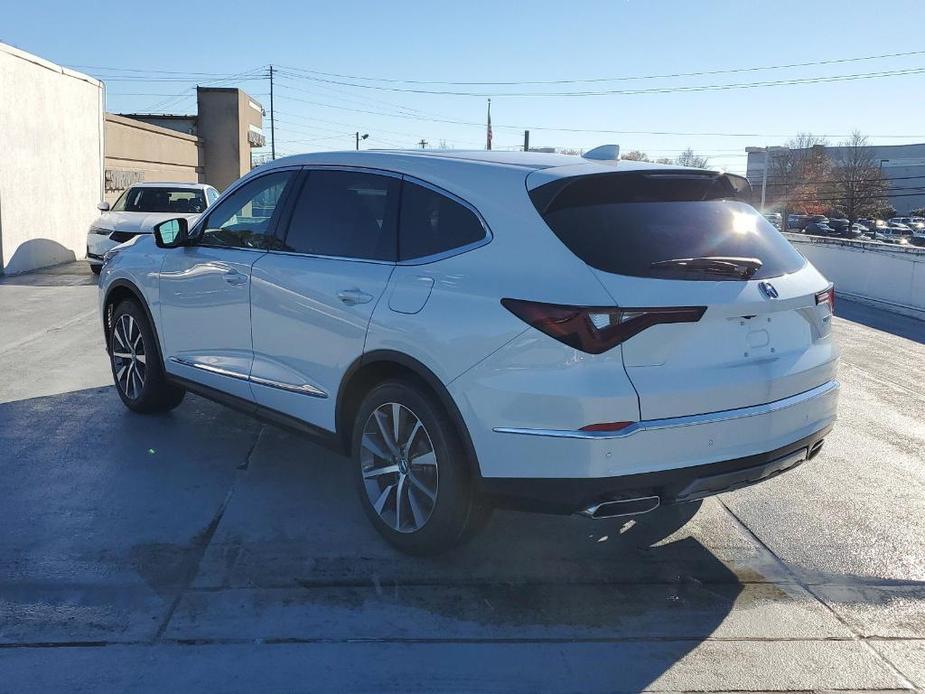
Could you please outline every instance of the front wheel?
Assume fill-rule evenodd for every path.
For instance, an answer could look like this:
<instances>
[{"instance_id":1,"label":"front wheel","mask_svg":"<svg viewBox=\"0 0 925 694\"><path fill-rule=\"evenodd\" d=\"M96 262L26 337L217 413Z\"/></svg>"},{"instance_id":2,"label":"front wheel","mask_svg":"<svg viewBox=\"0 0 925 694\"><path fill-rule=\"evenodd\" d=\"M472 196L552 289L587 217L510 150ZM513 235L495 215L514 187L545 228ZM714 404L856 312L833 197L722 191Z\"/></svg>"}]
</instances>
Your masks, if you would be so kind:
<instances>
[{"instance_id":1,"label":"front wheel","mask_svg":"<svg viewBox=\"0 0 925 694\"><path fill-rule=\"evenodd\" d=\"M353 432L352 451L359 495L366 514L383 537L400 550L414 555L434 555L450 549L474 534L488 518L491 509L476 490L476 481L458 433L442 406L428 391L411 382L391 381L373 388L358 409Z\"/></svg>"},{"instance_id":2,"label":"front wheel","mask_svg":"<svg viewBox=\"0 0 925 694\"><path fill-rule=\"evenodd\" d=\"M153 331L141 306L136 301L126 300L120 303L112 313L110 331L110 356L112 372L117 390L123 402L129 409L141 413L165 412L179 405L185 394L185 389L175 386L168 382Z\"/></svg>"}]
</instances>

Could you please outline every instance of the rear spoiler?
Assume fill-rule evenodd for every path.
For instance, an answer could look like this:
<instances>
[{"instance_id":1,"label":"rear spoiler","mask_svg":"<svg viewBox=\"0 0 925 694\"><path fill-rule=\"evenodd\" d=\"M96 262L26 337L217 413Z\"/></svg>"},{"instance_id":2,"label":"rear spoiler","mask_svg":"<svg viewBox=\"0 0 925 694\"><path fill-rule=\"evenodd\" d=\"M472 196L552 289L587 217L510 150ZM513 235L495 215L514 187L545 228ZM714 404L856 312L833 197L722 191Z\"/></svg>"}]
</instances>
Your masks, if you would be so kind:
<instances>
[{"instance_id":1,"label":"rear spoiler","mask_svg":"<svg viewBox=\"0 0 925 694\"><path fill-rule=\"evenodd\" d=\"M600 172L581 175L563 176L530 188L528 179L528 192L539 213L544 214L551 209L558 198L576 184L586 183L593 186L593 182L605 182L612 177L614 186L619 186L620 179L630 179L640 177L651 179L699 179L721 187L707 199L734 199L753 205L754 198L752 186L744 176L724 172L692 169L651 168L653 169L634 169L626 171ZM598 196L609 199L610 193L598 186ZM611 189L615 193L619 196L618 189Z\"/></svg>"}]
</instances>

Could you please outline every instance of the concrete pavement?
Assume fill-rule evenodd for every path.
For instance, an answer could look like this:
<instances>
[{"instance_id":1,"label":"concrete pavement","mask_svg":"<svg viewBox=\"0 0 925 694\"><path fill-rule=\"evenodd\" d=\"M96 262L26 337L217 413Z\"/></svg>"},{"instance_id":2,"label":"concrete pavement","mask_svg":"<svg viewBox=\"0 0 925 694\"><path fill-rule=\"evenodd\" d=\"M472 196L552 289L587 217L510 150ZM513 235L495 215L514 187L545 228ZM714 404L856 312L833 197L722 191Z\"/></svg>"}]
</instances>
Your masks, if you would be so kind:
<instances>
[{"instance_id":1,"label":"concrete pavement","mask_svg":"<svg viewBox=\"0 0 925 694\"><path fill-rule=\"evenodd\" d=\"M389 549L369 526L354 496L346 461L285 432L191 395L170 415L144 418L125 411L113 389L95 308L96 288L85 266L0 280L0 583L0 691L150 691L197 689L215 691L657 691L925 690L925 399L922 394L925 324L841 301L835 330L843 348L841 419L819 459L768 483L708 500L688 524L676 532L650 525L498 512L483 533L460 551L432 560L411 559Z\"/></svg>"}]
</instances>

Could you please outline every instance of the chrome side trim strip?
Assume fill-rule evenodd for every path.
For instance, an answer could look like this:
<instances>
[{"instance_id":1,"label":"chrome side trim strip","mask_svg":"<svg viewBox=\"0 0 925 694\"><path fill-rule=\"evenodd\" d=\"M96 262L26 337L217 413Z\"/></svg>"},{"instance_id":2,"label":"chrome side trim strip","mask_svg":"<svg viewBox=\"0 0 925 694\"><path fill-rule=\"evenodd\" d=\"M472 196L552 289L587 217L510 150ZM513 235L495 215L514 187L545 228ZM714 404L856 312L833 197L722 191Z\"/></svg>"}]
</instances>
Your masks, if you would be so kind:
<instances>
[{"instance_id":1,"label":"chrome side trim strip","mask_svg":"<svg viewBox=\"0 0 925 694\"><path fill-rule=\"evenodd\" d=\"M251 376L212 365L198 363L171 356L168 361L218 375L224 376L282 390L319 398L327 398L328 394L322 390L310 384L290 384L254 376Z\"/></svg>"},{"instance_id":2,"label":"chrome side trim strip","mask_svg":"<svg viewBox=\"0 0 925 694\"><path fill-rule=\"evenodd\" d=\"M693 415L636 422L619 431L593 431L542 429L510 427L494 427L493 432L561 438L603 440L626 438L642 431L652 431L716 423L770 414L811 401L816 398L822 397L838 390L841 384L836 380L832 380L811 390L773 402L744 408Z\"/></svg>"},{"instance_id":3,"label":"chrome side trim strip","mask_svg":"<svg viewBox=\"0 0 925 694\"><path fill-rule=\"evenodd\" d=\"M310 384L301 384L301 385L285 383L251 375L249 379L252 383L269 387L319 398L327 398L328 394L322 390Z\"/></svg>"},{"instance_id":4,"label":"chrome side trim strip","mask_svg":"<svg viewBox=\"0 0 925 694\"><path fill-rule=\"evenodd\" d=\"M194 362L171 356L169 361L185 366L197 369L211 373L245 381L249 380L248 375L211 365Z\"/></svg>"}]
</instances>

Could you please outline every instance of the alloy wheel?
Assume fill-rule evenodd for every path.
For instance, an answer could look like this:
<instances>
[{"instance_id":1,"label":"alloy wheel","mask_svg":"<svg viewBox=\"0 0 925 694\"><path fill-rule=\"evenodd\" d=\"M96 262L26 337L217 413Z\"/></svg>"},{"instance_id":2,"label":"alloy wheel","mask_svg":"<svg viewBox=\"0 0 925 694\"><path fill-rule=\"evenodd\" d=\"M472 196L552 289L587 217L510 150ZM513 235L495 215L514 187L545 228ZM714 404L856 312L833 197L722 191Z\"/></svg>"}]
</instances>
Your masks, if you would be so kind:
<instances>
[{"instance_id":1,"label":"alloy wheel","mask_svg":"<svg viewBox=\"0 0 925 694\"><path fill-rule=\"evenodd\" d=\"M398 403L391 402L380 405L369 416L364 427L361 443L360 460L364 483L370 503L380 518L394 530L404 533L415 532L425 525L433 512L437 498L438 484L438 462L432 441L421 420L408 408Z\"/></svg>"},{"instance_id":2,"label":"alloy wheel","mask_svg":"<svg viewBox=\"0 0 925 694\"><path fill-rule=\"evenodd\" d=\"M139 397L144 387L146 372L146 357L144 340L138 322L130 315L126 313L120 315L113 332L112 356L117 383L122 392L127 398L134 400Z\"/></svg>"}]
</instances>

